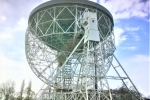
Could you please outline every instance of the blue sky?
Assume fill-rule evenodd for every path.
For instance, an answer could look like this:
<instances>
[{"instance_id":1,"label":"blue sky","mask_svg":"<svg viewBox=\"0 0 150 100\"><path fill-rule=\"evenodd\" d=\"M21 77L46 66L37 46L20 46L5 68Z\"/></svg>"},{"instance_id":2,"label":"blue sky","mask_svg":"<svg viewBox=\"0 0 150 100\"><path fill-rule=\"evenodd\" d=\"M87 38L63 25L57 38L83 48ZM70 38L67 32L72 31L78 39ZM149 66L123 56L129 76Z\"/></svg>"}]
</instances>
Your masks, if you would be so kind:
<instances>
[{"instance_id":1,"label":"blue sky","mask_svg":"<svg viewBox=\"0 0 150 100\"><path fill-rule=\"evenodd\" d=\"M149 0L90 0L94 2L100 1L100 4L107 8L111 12L113 16L115 25L114 29L116 48L115 54L134 83L140 92L145 95L150 95L150 89L149 84L150 80L149 73L150 69L149 68L149 31L150 25L149 27L150 19ZM29 81L32 80L32 86L34 91L38 91L43 84L33 73L30 68L26 60L25 51L25 34L27 27L28 18L31 11L38 5L48 0L0 0L0 84L10 79L15 81L17 92L21 86L22 79L25 79L27 87Z\"/></svg>"}]
</instances>

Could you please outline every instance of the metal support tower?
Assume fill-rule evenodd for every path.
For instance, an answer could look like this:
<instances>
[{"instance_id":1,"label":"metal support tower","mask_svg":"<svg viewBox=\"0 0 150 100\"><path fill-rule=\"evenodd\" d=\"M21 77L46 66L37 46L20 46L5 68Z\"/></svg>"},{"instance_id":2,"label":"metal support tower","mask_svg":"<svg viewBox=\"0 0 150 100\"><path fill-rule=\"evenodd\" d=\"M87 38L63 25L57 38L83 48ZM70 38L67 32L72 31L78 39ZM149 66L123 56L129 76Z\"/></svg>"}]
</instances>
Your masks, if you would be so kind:
<instances>
[{"instance_id":1,"label":"metal support tower","mask_svg":"<svg viewBox=\"0 0 150 100\"><path fill-rule=\"evenodd\" d=\"M105 100L114 100L114 94L110 87L112 83L111 84L110 80L120 80L129 91L131 91L128 84L133 87L134 92L130 92L131 95L133 95L133 100L140 100L140 96L138 91L133 83L117 59L114 55L115 48L113 28L114 25L112 16L107 9L97 4L90 1L84 0L52 0L39 6L31 12L29 20L29 25L26 34L26 54L28 62L32 70L39 79L45 83L38 93L36 95L35 99L42 100ZM111 68L113 68L117 76L107 75ZM117 65L113 64L115 60ZM123 72L120 74L120 70ZM124 73L124 75L121 74Z\"/></svg>"}]
</instances>

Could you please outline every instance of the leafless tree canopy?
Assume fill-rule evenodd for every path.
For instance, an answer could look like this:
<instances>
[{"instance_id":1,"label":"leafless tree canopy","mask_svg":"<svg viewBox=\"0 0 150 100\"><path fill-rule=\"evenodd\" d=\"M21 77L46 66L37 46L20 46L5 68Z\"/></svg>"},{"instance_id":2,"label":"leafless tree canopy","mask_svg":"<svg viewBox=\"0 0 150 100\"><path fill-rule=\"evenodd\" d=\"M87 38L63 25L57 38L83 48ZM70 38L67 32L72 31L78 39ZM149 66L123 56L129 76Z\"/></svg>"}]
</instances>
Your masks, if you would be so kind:
<instances>
[{"instance_id":1,"label":"leafless tree canopy","mask_svg":"<svg viewBox=\"0 0 150 100\"><path fill-rule=\"evenodd\" d=\"M10 81L6 81L6 82L1 84L0 87L0 91L4 97L6 99L4 100L8 100L10 96L14 94L15 92L15 83L13 81L9 80Z\"/></svg>"}]
</instances>

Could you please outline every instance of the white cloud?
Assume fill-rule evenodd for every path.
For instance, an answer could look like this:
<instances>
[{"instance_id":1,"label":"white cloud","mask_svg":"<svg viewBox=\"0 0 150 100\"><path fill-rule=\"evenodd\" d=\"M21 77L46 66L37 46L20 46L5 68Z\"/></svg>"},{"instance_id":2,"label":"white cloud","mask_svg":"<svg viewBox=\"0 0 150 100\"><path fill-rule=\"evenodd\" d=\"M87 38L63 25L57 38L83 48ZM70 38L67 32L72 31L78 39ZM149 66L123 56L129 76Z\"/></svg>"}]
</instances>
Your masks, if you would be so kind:
<instances>
[{"instance_id":1,"label":"white cloud","mask_svg":"<svg viewBox=\"0 0 150 100\"><path fill-rule=\"evenodd\" d=\"M134 46L129 46L131 47L123 47L123 49L132 50L136 50L138 48Z\"/></svg>"},{"instance_id":2,"label":"white cloud","mask_svg":"<svg viewBox=\"0 0 150 100\"><path fill-rule=\"evenodd\" d=\"M3 22L7 20L5 16L3 15L1 15L0 18L0 22Z\"/></svg>"},{"instance_id":3,"label":"white cloud","mask_svg":"<svg viewBox=\"0 0 150 100\"><path fill-rule=\"evenodd\" d=\"M20 18L20 19L17 23L16 27L13 29L16 31L24 31L24 33L27 28L28 20L24 18Z\"/></svg>"},{"instance_id":4,"label":"white cloud","mask_svg":"<svg viewBox=\"0 0 150 100\"><path fill-rule=\"evenodd\" d=\"M117 46L118 45L127 39L127 36L122 34L124 33L124 30L122 28L116 27L114 29L115 38L115 42Z\"/></svg>"},{"instance_id":5,"label":"white cloud","mask_svg":"<svg viewBox=\"0 0 150 100\"><path fill-rule=\"evenodd\" d=\"M0 11L2 15L6 13L11 13L11 11L9 10L11 10L9 5L5 0L1 0L0 2L1 10Z\"/></svg>"},{"instance_id":6,"label":"white cloud","mask_svg":"<svg viewBox=\"0 0 150 100\"><path fill-rule=\"evenodd\" d=\"M146 20L149 22L150 22L150 19Z\"/></svg>"},{"instance_id":7,"label":"white cloud","mask_svg":"<svg viewBox=\"0 0 150 100\"><path fill-rule=\"evenodd\" d=\"M126 27L125 29L128 31L137 31L141 28L139 27Z\"/></svg>"},{"instance_id":8,"label":"white cloud","mask_svg":"<svg viewBox=\"0 0 150 100\"><path fill-rule=\"evenodd\" d=\"M5 32L1 32L0 35L0 41L6 40L12 38L12 35L7 31L3 31Z\"/></svg>"},{"instance_id":9,"label":"white cloud","mask_svg":"<svg viewBox=\"0 0 150 100\"><path fill-rule=\"evenodd\" d=\"M130 33L133 37L135 41L139 41L140 39L139 35L137 33L138 30L140 30L140 27L125 27L125 30L130 32Z\"/></svg>"},{"instance_id":10,"label":"white cloud","mask_svg":"<svg viewBox=\"0 0 150 100\"><path fill-rule=\"evenodd\" d=\"M5 46L5 48L9 46L13 45L13 43L17 43L15 46L18 45L18 44L24 42L21 40L22 41L18 43L17 42L18 41L23 37L25 36L25 34L27 27L27 22L28 22L25 18L21 18L17 21L19 22L14 23L14 26L9 26L5 27L0 30L0 42L1 48L3 45L3 49Z\"/></svg>"},{"instance_id":11,"label":"white cloud","mask_svg":"<svg viewBox=\"0 0 150 100\"><path fill-rule=\"evenodd\" d=\"M150 58L150 57L145 55L134 55L130 60L137 63L139 66L139 63L141 67L143 64L141 63L145 63L147 66ZM144 67L144 66L143 65L143 67Z\"/></svg>"},{"instance_id":12,"label":"white cloud","mask_svg":"<svg viewBox=\"0 0 150 100\"><path fill-rule=\"evenodd\" d=\"M124 1L120 0L112 0L104 1L106 0L101 0L101 5L102 5L108 9L112 14L115 20L116 19L125 19L133 17L139 17L144 18L148 16L149 12L148 7L149 9L148 3L149 5L149 1L148 0L145 2L141 2L141 0L122 0Z\"/></svg>"},{"instance_id":13,"label":"white cloud","mask_svg":"<svg viewBox=\"0 0 150 100\"><path fill-rule=\"evenodd\" d=\"M141 38L137 35L134 35L135 41L139 41L140 39Z\"/></svg>"},{"instance_id":14,"label":"white cloud","mask_svg":"<svg viewBox=\"0 0 150 100\"><path fill-rule=\"evenodd\" d=\"M133 40L134 38L134 41L139 41L140 39L139 34L136 32L131 31L132 29L130 30L131 32L130 33L131 35L130 36ZM131 37L131 36L132 36L133 37Z\"/></svg>"},{"instance_id":15,"label":"white cloud","mask_svg":"<svg viewBox=\"0 0 150 100\"><path fill-rule=\"evenodd\" d=\"M5 21L6 19L6 17L4 16L2 16L2 20Z\"/></svg>"}]
</instances>

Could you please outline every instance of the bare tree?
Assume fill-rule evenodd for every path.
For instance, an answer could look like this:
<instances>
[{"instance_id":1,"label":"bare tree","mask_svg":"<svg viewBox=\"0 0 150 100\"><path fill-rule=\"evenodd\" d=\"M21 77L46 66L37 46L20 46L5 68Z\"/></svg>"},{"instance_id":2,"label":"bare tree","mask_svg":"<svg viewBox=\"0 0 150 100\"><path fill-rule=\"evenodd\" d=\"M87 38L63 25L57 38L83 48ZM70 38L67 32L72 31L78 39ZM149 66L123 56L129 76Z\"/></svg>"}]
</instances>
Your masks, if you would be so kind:
<instances>
[{"instance_id":1,"label":"bare tree","mask_svg":"<svg viewBox=\"0 0 150 100\"><path fill-rule=\"evenodd\" d=\"M31 86L32 82L30 81L28 86L25 90L26 96L24 100L33 100L33 96L36 94L32 91Z\"/></svg>"},{"instance_id":2,"label":"bare tree","mask_svg":"<svg viewBox=\"0 0 150 100\"><path fill-rule=\"evenodd\" d=\"M8 100L12 95L13 97L13 95L15 91L15 83L13 81L9 80L6 82L1 84L0 87L0 91L2 94L5 100Z\"/></svg>"},{"instance_id":3,"label":"bare tree","mask_svg":"<svg viewBox=\"0 0 150 100\"><path fill-rule=\"evenodd\" d=\"M20 95L21 99L22 100L23 90L24 92L24 87L25 83L24 82L26 81L23 80L21 87Z\"/></svg>"},{"instance_id":4,"label":"bare tree","mask_svg":"<svg viewBox=\"0 0 150 100\"><path fill-rule=\"evenodd\" d=\"M21 89L19 93L19 97L18 95L17 100L23 100L23 94L25 82L25 80L22 81Z\"/></svg>"}]
</instances>

